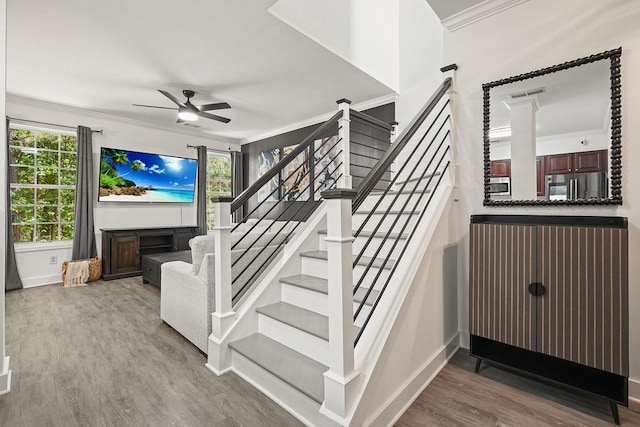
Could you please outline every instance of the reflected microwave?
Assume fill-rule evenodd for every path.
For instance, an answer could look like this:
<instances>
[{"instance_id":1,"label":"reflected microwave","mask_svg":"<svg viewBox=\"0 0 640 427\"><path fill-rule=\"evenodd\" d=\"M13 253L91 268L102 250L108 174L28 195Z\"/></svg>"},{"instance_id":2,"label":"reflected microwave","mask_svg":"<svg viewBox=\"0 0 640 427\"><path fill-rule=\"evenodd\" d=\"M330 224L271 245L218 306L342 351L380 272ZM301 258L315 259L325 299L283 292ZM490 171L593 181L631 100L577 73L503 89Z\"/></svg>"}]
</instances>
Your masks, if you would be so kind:
<instances>
[{"instance_id":1,"label":"reflected microwave","mask_svg":"<svg viewBox=\"0 0 640 427\"><path fill-rule=\"evenodd\" d=\"M510 177L492 177L489 181L489 194L497 196L506 196L511 195Z\"/></svg>"}]
</instances>

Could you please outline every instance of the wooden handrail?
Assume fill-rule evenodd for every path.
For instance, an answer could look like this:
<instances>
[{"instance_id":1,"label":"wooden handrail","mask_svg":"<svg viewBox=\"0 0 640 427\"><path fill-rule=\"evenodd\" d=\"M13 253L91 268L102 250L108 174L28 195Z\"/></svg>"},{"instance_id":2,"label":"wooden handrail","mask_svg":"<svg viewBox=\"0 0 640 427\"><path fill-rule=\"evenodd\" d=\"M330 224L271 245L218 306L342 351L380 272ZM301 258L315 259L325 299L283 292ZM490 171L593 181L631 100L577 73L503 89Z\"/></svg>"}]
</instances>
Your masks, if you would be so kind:
<instances>
[{"instance_id":1,"label":"wooden handrail","mask_svg":"<svg viewBox=\"0 0 640 427\"><path fill-rule=\"evenodd\" d=\"M319 136L333 125L337 123L344 113L340 110L307 137L282 159L267 172L256 180L255 182L235 198L231 204L231 212L233 213L242 206L268 182L275 176L279 174L284 168L288 164L312 144Z\"/></svg>"},{"instance_id":2,"label":"wooden handrail","mask_svg":"<svg viewBox=\"0 0 640 427\"><path fill-rule=\"evenodd\" d=\"M367 175L358 188L358 194L353 202L352 211L355 212L374 188L376 184L407 144L446 93L450 89L452 82L452 78L448 77L444 81L429 99L418 115L409 124L376 165Z\"/></svg>"}]
</instances>

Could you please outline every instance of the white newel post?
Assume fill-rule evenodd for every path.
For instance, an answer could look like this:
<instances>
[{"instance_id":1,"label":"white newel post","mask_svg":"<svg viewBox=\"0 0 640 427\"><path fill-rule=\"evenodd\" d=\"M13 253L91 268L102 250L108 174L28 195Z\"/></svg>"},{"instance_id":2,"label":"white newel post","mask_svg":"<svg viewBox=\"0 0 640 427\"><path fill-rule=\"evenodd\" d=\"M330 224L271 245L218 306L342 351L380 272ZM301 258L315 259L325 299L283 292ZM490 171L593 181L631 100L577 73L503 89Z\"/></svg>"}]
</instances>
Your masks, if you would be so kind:
<instances>
[{"instance_id":1,"label":"white newel post","mask_svg":"<svg viewBox=\"0 0 640 427\"><path fill-rule=\"evenodd\" d=\"M212 331L209 342L208 366L217 373L222 373L228 366L228 358L224 355L228 351L226 345L222 345L222 339L236 318L232 306L232 292L231 285L232 281L231 268L231 215L230 208L233 197L214 197L211 201L215 204L214 249L214 261L215 265L214 280L214 311L212 315Z\"/></svg>"},{"instance_id":2,"label":"white newel post","mask_svg":"<svg viewBox=\"0 0 640 427\"><path fill-rule=\"evenodd\" d=\"M325 399L320 412L339 422L345 418L354 400L358 374L354 366L354 343L352 241L352 201L357 191L350 189L334 189L321 193L327 204L327 235L325 239L328 253L328 279L329 355L329 369L324 375Z\"/></svg>"},{"instance_id":3,"label":"white newel post","mask_svg":"<svg viewBox=\"0 0 640 427\"><path fill-rule=\"evenodd\" d=\"M342 165L339 169L341 177L338 181L337 188L344 188L348 189L352 188L352 177L350 173L350 107L351 101L343 98L337 101L338 107L343 113L342 117L338 121L338 136L341 141L338 147L342 152Z\"/></svg>"},{"instance_id":4,"label":"white newel post","mask_svg":"<svg viewBox=\"0 0 640 427\"><path fill-rule=\"evenodd\" d=\"M390 143L394 143L398 136L398 128L399 122L395 121L393 122L391 122L392 130L391 128L390 135Z\"/></svg>"}]
</instances>

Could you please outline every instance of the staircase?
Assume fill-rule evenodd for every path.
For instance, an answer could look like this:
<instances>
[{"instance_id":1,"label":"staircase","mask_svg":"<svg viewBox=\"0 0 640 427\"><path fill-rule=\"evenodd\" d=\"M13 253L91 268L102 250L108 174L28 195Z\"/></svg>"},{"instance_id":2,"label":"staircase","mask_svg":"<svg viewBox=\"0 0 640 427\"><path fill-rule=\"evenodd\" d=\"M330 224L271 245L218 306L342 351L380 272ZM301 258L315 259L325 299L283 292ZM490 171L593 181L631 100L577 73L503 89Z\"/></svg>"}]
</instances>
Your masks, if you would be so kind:
<instances>
[{"instance_id":1,"label":"staircase","mask_svg":"<svg viewBox=\"0 0 640 427\"><path fill-rule=\"evenodd\" d=\"M355 200L329 200L304 224L302 233L283 250L280 257L246 297L223 317L235 318L234 323L220 333L210 336L209 365L218 375L230 369L255 386L306 424L322 426L359 425L367 415L357 413L378 399L372 381L387 369L382 354L389 349L389 337L399 333L393 329L395 320L400 314L406 297L416 283L416 267L421 264L429 242L450 198L449 147L444 144L450 133L442 131L449 118L439 118L447 101L425 133L414 135L449 88L443 84L397 145L389 151L358 189L349 193ZM391 181L387 172L401 151L409 160L396 167ZM349 251L335 258L341 247ZM340 189L330 199L340 199ZM440 186L443 176L449 181ZM379 186L380 179L389 185ZM438 119L443 124L434 127ZM428 135L432 142L424 142Z\"/></svg>"}]
</instances>

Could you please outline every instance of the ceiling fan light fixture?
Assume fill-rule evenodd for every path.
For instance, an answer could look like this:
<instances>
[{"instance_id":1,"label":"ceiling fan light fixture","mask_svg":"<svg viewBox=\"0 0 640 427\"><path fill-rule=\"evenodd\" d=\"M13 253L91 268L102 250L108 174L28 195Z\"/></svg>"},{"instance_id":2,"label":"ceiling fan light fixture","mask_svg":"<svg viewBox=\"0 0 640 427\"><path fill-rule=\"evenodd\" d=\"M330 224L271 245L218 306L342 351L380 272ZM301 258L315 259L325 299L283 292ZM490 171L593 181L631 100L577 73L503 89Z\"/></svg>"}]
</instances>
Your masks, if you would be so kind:
<instances>
[{"instance_id":1,"label":"ceiling fan light fixture","mask_svg":"<svg viewBox=\"0 0 640 427\"><path fill-rule=\"evenodd\" d=\"M197 121L198 117L197 113L186 108L185 108L180 107L179 110L178 114L178 118L185 121Z\"/></svg>"}]
</instances>

